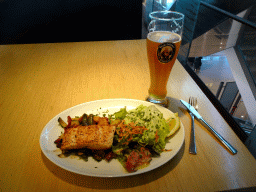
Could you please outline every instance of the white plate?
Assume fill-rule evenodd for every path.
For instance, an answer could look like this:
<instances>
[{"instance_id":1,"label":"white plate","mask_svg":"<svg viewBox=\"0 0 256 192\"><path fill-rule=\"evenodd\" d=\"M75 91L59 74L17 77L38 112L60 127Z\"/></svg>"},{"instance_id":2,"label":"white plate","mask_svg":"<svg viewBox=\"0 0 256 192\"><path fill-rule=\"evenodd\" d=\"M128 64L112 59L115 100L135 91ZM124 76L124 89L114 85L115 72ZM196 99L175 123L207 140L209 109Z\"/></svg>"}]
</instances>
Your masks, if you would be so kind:
<instances>
[{"instance_id":1,"label":"white plate","mask_svg":"<svg viewBox=\"0 0 256 192\"><path fill-rule=\"evenodd\" d=\"M62 152L55 146L54 142L62 132L64 132L63 128L60 127L57 120L60 116L63 120L67 120L67 116L75 117L73 116L80 116L84 113L91 114L98 114L103 115L105 111L111 114L117 111L126 106L128 110L133 109L142 104L146 106L152 105L154 104L144 101L128 99L108 99L106 100L101 100L84 103L73 107L66 110L62 112L49 121L42 131L40 138L40 146L43 152L48 159L58 166L64 169L75 173L89 176L102 177L118 177L129 176L144 173L154 169L164 164L173 158L178 152L183 144L185 135L184 131L184 127L181 122L181 126L177 133L172 137L166 145L166 149L171 149L173 151L163 152L159 158L153 158L149 165L145 168L141 169L136 172L130 173L126 172L122 165L120 164L118 160L114 159L108 163L105 161L97 162L89 156L88 162L86 162L77 158L70 158L72 157L62 158L57 156ZM165 119L166 118L170 117L173 112L165 108L155 105L163 114Z\"/></svg>"}]
</instances>

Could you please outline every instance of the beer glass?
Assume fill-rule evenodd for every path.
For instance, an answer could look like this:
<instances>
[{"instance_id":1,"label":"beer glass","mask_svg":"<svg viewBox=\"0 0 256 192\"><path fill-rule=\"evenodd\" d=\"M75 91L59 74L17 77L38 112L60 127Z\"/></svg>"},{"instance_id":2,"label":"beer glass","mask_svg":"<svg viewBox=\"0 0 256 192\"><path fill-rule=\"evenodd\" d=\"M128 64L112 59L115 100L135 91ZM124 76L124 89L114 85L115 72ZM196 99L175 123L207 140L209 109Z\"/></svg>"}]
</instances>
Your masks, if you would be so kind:
<instances>
[{"instance_id":1,"label":"beer glass","mask_svg":"<svg viewBox=\"0 0 256 192\"><path fill-rule=\"evenodd\" d=\"M178 12L166 11L158 11L150 13L151 22L148 27L147 44L147 53L150 71L150 87L148 91L149 95L147 101L167 107L168 101L166 97L167 93L167 89L166 87L170 73L174 64L179 51L180 46L182 37L182 33L184 20L184 15Z\"/></svg>"}]
</instances>

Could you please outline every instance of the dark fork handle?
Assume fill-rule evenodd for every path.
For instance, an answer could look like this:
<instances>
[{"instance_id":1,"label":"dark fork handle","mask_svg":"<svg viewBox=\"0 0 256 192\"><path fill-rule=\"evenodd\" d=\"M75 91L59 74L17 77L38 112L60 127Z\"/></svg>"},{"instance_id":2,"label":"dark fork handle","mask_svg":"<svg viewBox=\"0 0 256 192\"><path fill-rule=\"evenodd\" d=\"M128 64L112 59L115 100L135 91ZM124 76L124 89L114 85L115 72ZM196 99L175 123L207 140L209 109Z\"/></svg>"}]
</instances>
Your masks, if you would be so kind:
<instances>
[{"instance_id":1,"label":"dark fork handle","mask_svg":"<svg viewBox=\"0 0 256 192\"><path fill-rule=\"evenodd\" d=\"M196 155L197 154L196 149L195 137L194 122L194 115L191 113L190 113L192 121L191 126L190 141L189 149L189 153L192 154Z\"/></svg>"}]
</instances>

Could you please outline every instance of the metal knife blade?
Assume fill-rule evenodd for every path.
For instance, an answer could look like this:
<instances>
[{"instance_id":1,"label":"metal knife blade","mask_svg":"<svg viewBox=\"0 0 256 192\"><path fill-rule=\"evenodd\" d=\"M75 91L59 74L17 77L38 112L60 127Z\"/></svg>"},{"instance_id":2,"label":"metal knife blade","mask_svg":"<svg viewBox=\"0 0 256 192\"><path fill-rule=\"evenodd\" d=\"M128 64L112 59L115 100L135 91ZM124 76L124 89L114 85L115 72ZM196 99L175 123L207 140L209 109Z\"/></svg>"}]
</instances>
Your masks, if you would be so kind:
<instances>
[{"instance_id":1,"label":"metal knife blade","mask_svg":"<svg viewBox=\"0 0 256 192\"><path fill-rule=\"evenodd\" d=\"M183 100L180 100L183 105L198 119L202 119L201 115L197 112L195 108L188 103Z\"/></svg>"},{"instance_id":2,"label":"metal knife blade","mask_svg":"<svg viewBox=\"0 0 256 192\"><path fill-rule=\"evenodd\" d=\"M237 152L237 150L229 143L218 133L209 125L195 109L195 108L188 103L183 100L180 100L183 105L197 118L200 122L204 124L213 135L228 149L232 154L236 154Z\"/></svg>"}]
</instances>

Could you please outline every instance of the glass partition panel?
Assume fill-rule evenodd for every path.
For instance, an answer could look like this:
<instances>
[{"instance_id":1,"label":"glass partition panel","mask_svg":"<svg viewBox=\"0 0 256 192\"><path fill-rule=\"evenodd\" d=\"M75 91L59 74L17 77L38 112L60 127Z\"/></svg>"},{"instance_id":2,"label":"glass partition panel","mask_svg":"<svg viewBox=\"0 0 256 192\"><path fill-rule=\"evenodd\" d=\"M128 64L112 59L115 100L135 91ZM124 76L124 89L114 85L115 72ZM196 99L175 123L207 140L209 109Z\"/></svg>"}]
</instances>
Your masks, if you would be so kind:
<instances>
[{"instance_id":1,"label":"glass partition panel","mask_svg":"<svg viewBox=\"0 0 256 192\"><path fill-rule=\"evenodd\" d=\"M256 74L256 29L243 24L231 18L227 18L217 24L211 29L192 41L187 64L197 75L219 101L219 102L238 124L246 134L250 134L256 123L256 117L255 113L256 105L256 88L255 84ZM236 16L238 16L244 19L250 18L252 22L256 22L256 11L252 8L243 11Z\"/></svg>"}]
</instances>

